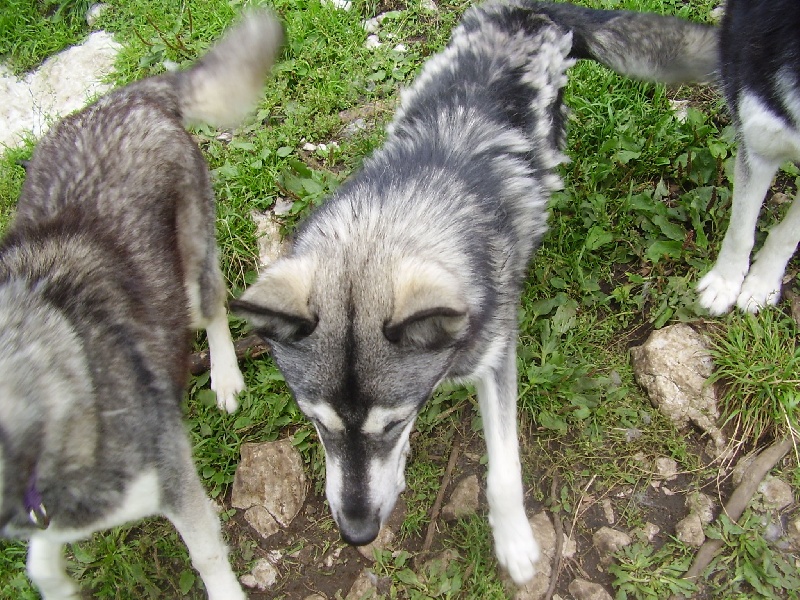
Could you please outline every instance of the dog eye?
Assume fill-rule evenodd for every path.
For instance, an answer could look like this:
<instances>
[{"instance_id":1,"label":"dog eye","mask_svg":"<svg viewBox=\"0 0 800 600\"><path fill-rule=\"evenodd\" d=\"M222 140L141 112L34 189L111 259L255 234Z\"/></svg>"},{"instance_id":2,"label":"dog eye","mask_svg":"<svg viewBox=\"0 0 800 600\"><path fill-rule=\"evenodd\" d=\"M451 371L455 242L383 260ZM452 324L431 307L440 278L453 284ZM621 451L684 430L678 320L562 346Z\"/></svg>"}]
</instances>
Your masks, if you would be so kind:
<instances>
[{"instance_id":1,"label":"dog eye","mask_svg":"<svg viewBox=\"0 0 800 600\"><path fill-rule=\"evenodd\" d=\"M393 432L395 430L406 421L398 419L391 421L385 425L383 430L384 434L388 434Z\"/></svg>"}]
</instances>

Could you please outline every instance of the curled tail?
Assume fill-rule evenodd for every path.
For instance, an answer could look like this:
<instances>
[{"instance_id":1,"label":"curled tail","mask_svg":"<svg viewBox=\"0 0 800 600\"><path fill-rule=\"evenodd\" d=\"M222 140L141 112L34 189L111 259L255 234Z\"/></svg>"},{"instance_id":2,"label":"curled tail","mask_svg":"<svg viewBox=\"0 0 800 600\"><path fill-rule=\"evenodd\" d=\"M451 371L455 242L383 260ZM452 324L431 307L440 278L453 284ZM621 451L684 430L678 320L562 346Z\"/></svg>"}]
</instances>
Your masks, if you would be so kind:
<instances>
[{"instance_id":1,"label":"curled tail","mask_svg":"<svg viewBox=\"0 0 800 600\"><path fill-rule=\"evenodd\" d=\"M235 126L252 111L261 96L266 77L283 42L283 28L271 12L261 9L248 12L202 57L187 70L177 74L180 93L181 113L185 123L205 123L219 127Z\"/></svg>"},{"instance_id":2,"label":"curled tail","mask_svg":"<svg viewBox=\"0 0 800 600\"><path fill-rule=\"evenodd\" d=\"M567 3L540 2L532 0L517 0L518 5L548 17L560 27L573 33L572 57L595 60L620 74L641 80L666 83L714 82L718 68L718 28L669 16L631 11L591 9Z\"/></svg>"}]
</instances>

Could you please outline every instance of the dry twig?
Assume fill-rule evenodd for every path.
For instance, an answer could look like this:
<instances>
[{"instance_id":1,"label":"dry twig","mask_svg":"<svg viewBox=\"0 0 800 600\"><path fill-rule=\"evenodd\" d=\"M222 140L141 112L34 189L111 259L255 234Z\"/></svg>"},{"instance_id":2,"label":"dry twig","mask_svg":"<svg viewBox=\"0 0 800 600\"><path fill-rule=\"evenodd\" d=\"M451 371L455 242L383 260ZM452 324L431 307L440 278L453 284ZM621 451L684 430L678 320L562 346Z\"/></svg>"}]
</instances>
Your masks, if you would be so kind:
<instances>
[{"instance_id":1,"label":"dry twig","mask_svg":"<svg viewBox=\"0 0 800 600\"><path fill-rule=\"evenodd\" d=\"M556 538L556 544L550 582L548 589L543 600L551 600L554 594L557 585L562 558L564 534L563 526L559 514L560 513L557 493L558 489L558 479L556 475L552 477L550 500L550 510L552 514Z\"/></svg>"},{"instance_id":2,"label":"dry twig","mask_svg":"<svg viewBox=\"0 0 800 600\"><path fill-rule=\"evenodd\" d=\"M453 437L452 448L446 469L441 483L440 488L430 513L430 519L423 545L420 552L420 556L423 556L429 552L435 533L437 520L439 515L445 494L451 480L453 471L457 461L460 450L460 446L461 436L457 428Z\"/></svg>"}]
</instances>

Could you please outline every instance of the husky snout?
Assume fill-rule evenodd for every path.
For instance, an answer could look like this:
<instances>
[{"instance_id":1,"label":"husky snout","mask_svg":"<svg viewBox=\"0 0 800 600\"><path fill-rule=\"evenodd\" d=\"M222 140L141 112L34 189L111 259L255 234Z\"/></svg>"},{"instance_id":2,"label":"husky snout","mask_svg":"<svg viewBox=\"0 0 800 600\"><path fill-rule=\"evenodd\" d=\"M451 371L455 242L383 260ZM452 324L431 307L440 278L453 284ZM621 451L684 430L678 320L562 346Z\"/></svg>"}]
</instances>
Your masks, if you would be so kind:
<instances>
[{"instance_id":1,"label":"husky snout","mask_svg":"<svg viewBox=\"0 0 800 600\"><path fill-rule=\"evenodd\" d=\"M382 524L380 516L377 512L373 514L365 514L359 507L345 506L343 511L339 513L336 519L340 530L340 534L343 540L347 543L356 546L361 546L369 544L376 539L381 528Z\"/></svg>"},{"instance_id":2,"label":"husky snout","mask_svg":"<svg viewBox=\"0 0 800 600\"><path fill-rule=\"evenodd\" d=\"M406 488L404 473L407 458L410 453L409 435L414 423L412 419L399 434L395 433L389 440L361 433L358 438L372 454L365 462L365 452L348 453L331 439L326 440L322 436L326 457L326 496L343 540L351 545L360 546L371 543L378 535L383 525L389 518L400 495Z\"/></svg>"}]
</instances>

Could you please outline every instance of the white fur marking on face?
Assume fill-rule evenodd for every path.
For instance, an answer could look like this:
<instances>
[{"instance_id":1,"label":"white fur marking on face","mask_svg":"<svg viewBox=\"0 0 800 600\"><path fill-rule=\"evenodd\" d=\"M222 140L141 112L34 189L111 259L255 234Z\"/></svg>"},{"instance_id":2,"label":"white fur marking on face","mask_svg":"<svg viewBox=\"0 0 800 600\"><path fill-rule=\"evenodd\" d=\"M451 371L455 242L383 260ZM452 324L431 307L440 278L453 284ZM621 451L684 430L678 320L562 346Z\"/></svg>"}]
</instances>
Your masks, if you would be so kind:
<instances>
[{"instance_id":1,"label":"white fur marking on face","mask_svg":"<svg viewBox=\"0 0 800 600\"><path fill-rule=\"evenodd\" d=\"M394 408L386 407L373 407L370 411L362 426L362 432L366 435L378 435L383 434L386 426L394 422L405 422L410 416L408 407L398 407Z\"/></svg>"},{"instance_id":2,"label":"white fur marking on face","mask_svg":"<svg viewBox=\"0 0 800 600\"><path fill-rule=\"evenodd\" d=\"M376 458L371 460L368 467L369 478L368 482L371 504L379 509L380 518L382 524L388 519L400 493L405 490L405 478L404 474L406 461L410 451L409 438L410 432L416 419L412 419L404 428L391 452L384 460Z\"/></svg>"},{"instance_id":3,"label":"white fur marking on face","mask_svg":"<svg viewBox=\"0 0 800 600\"><path fill-rule=\"evenodd\" d=\"M327 430L331 432L343 432L345 428L344 422L332 408L325 404L310 404L303 402L298 402L299 407L306 416L313 421L320 424Z\"/></svg>"}]
</instances>

